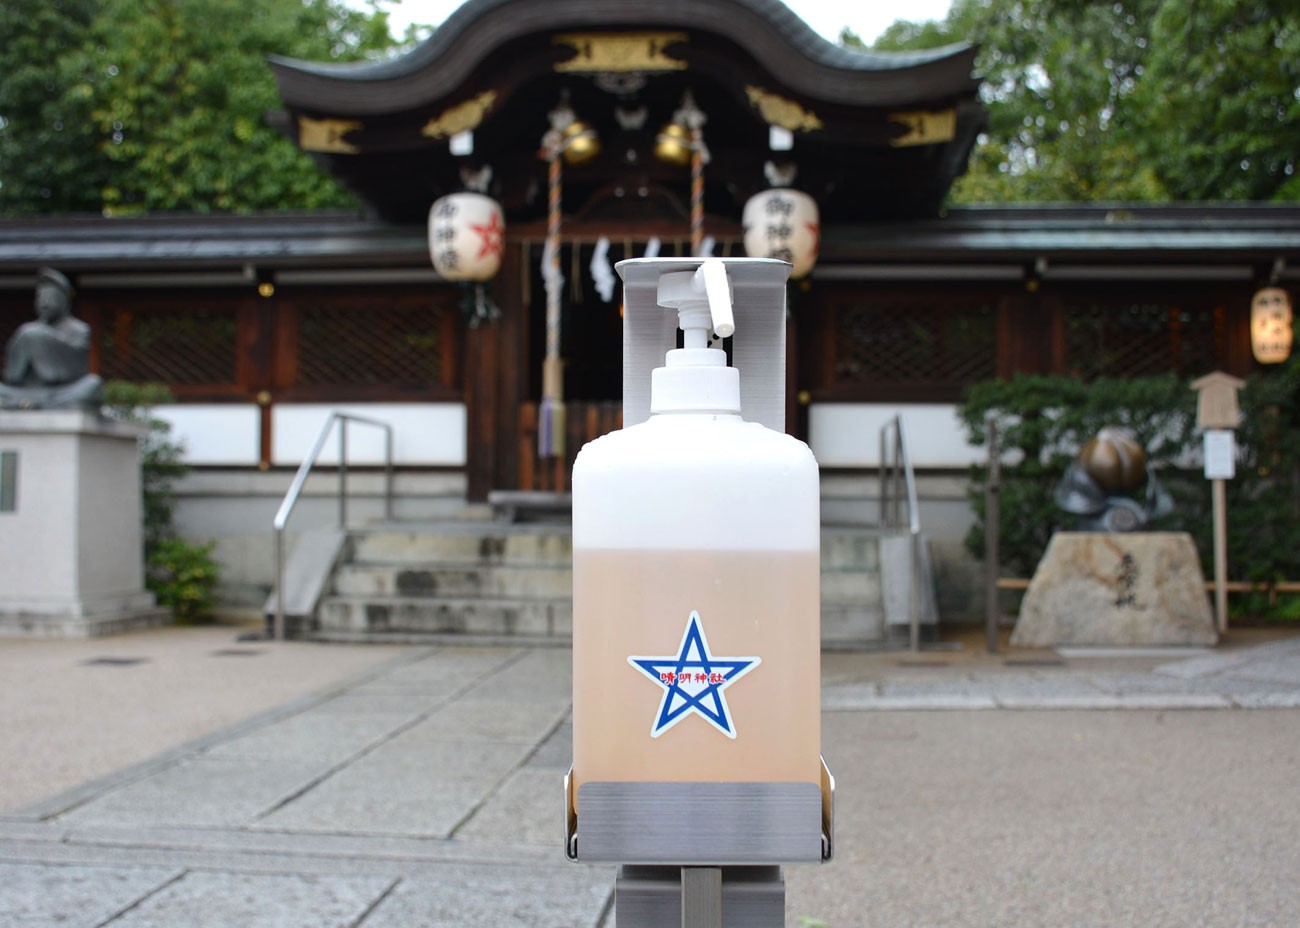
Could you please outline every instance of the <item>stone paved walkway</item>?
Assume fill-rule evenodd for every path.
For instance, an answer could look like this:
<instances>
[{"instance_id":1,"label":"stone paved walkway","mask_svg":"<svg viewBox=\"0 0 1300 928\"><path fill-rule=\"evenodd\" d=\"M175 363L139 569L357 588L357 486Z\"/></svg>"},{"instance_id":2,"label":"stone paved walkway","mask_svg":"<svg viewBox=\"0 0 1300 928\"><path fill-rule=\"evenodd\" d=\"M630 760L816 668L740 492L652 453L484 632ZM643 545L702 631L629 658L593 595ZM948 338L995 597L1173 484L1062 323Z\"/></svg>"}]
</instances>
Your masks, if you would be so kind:
<instances>
[{"instance_id":1,"label":"stone paved walkway","mask_svg":"<svg viewBox=\"0 0 1300 928\"><path fill-rule=\"evenodd\" d=\"M1095 653L966 659L927 654L827 654L823 663L827 760L840 779L837 861L788 871L790 925L802 914L839 926L927 924L1289 924L1296 907L1297 830L1294 776L1300 752L1300 638L1251 646L1171 655ZM543 928L610 928L614 869L572 864L563 859L561 778L570 761L570 652L555 648L419 646L341 681L0 817L0 925L136 928L143 926L356 926L533 926ZM1193 806L1160 821L1156 852L1177 855L1235 840L1208 874L1278 870L1278 884L1241 892L1215 886L1215 920L1153 918L1142 902L1181 912L1166 887L1080 886L1068 893L1022 882L985 884L977 876L989 847L998 849L997 874L1026 872L1059 856L1062 881L1100 853L1139 854L1152 823L1129 836L1111 815L1132 798L1128 790L1186 797ZM1085 779L1071 795L1116 833L1098 845L1037 800L1100 763L1102 782L1127 784L1125 800ZM902 822L932 836L926 859L899 859L887 831ZM1235 775L1234 821L1218 836L1210 777ZM1156 726L1185 764L1173 772L1138 760ZM1241 739L1218 767L1200 771L1200 743L1225 744ZM1065 729L1098 746L1101 755L1070 759ZM1004 757L1014 757L1024 776L1009 792ZM8 713L23 713L22 698L0 686ZM964 797L942 818L929 814L955 794ZM990 781L960 758L1001 771ZM1023 834L1019 852L1004 843L1009 833ZM1238 837L1241 828L1253 828L1262 844ZM1187 870L1204 883L1199 857ZM1207 907L1203 888L1186 897ZM1254 802L1239 801L1248 782ZM1055 826L1065 830L1043 848Z\"/></svg>"}]
</instances>

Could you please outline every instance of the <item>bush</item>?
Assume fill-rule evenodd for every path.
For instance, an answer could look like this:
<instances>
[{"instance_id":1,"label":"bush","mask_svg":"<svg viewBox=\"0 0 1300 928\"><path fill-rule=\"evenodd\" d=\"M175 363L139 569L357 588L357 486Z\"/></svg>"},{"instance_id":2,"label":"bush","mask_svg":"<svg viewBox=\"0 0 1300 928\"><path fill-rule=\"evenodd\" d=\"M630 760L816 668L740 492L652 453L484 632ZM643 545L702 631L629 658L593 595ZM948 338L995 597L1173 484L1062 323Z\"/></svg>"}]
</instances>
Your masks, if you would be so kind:
<instances>
[{"instance_id":1,"label":"bush","mask_svg":"<svg viewBox=\"0 0 1300 928\"><path fill-rule=\"evenodd\" d=\"M114 418L147 425L150 431L141 439L141 469L145 582L160 604L171 607L178 622L189 624L206 617L215 604L215 589L219 580L219 568L212 555L216 543L196 544L178 539L174 524L174 481L189 472L182 459L184 445L170 438L170 423L150 414L151 407L172 401L172 395L165 385L154 383L135 384L123 381L110 381L105 384L105 412Z\"/></svg>"},{"instance_id":2,"label":"bush","mask_svg":"<svg viewBox=\"0 0 1300 928\"><path fill-rule=\"evenodd\" d=\"M181 624L193 624L207 617L215 605L214 589L219 579L219 567L212 558L215 542L199 545L176 539L159 542L149 554L146 567L146 583L160 604L171 608L177 622Z\"/></svg>"},{"instance_id":3,"label":"bush","mask_svg":"<svg viewBox=\"0 0 1300 928\"><path fill-rule=\"evenodd\" d=\"M1195 424L1196 394L1187 383L1170 376L1124 380L1102 379L1086 383L1067 377L1021 376L1009 381L989 381L972 386L960 411L972 444L984 445L986 416L996 420L1003 463L1000 495L1000 562L1005 573L1031 577L1054 531L1075 529L1076 517L1057 508L1052 493L1082 445L1105 425L1127 428L1147 451L1149 461L1176 502L1175 512L1151 523L1150 530L1187 531L1194 537L1206 576L1213 576L1211 491L1201 469L1201 434ZM1227 483L1229 579L1268 582L1300 577L1300 442L1295 401L1300 382L1300 361L1251 377L1239 396L1244 420L1236 433L1239 449L1237 477ZM972 467L971 500L978 521L966 538L967 548L983 558L986 466Z\"/></svg>"}]
</instances>

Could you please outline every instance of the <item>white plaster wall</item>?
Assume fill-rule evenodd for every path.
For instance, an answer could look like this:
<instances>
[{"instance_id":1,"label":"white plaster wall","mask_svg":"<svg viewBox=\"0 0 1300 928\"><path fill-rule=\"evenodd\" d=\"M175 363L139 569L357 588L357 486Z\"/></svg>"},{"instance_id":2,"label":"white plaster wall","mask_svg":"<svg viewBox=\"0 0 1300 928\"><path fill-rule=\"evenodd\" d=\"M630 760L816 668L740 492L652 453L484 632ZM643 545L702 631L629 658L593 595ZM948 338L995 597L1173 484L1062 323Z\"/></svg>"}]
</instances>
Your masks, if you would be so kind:
<instances>
[{"instance_id":1,"label":"white plaster wall","mask_svg":"<svg viewBox=\"0 0 1300 928\"><path fill-rule=\"evenodd\" d=\"M901 415L914 469L964 468L972 463L984 460L985 450L968 444L954 404L908 404L904 405L847 403L843 404L814 404L810 409L809 442L819 463L823 468L848 467L877 467L880 462L880 428L895 415Z\"/></svg>"},{"instance_id":2,"label":"white plaster wall","mask_svg":"<svg viewBox=\"0 0 1300 928\"><path fill-rule=\"evenodd\" d=\"M467 458L467 408L461 403L353 404L279 404L272 408L272 460L275 465L296 466L304 460L330 412L337 410L384 422L392 426L394 435L394 464L463 467ZM382 428L352 422L348 429L348 464L371 465L384 463ZM325 465L338 463L338 440L335 432L327 441L318 462Z\"/></svg>"},{"instance_id":3,"label":"white plaster wall","mask_svg":"<svg viewBox=\"0 0 1300 928\"><path fill-rule=\"evenodd\" d=\"M184 443L184 462L195 465L228 466L258 466L260 451L260 410L255 404L185 404L155 407L152 411L157 417L166 421L172 426L171 437Z\"/></svg>"}]
</instances>

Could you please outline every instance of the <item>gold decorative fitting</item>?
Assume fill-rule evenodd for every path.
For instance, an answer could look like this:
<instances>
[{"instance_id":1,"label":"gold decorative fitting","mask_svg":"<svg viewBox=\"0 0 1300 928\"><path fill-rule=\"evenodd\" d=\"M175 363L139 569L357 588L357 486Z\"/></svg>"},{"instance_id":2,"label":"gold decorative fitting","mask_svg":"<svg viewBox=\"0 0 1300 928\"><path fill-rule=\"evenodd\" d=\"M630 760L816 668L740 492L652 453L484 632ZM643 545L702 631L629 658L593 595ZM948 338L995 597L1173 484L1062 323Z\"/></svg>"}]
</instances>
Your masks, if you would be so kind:
<instances>
[{"instance_id":1,"label":"gold decorative fitting","mask_svg":"<svg viewBox=\"0 0 1300 928\"><path fill-rule=\"evenodd\" d=\"M554 70L558 72L637 72L683 70L688 67L686 62L669 56L666 51L667 46L688 42L688 34L680 32L636 32L632 33L573 33L556 35L553 40L554 44L568 46L576 52L574 56L555 64Z\"/></svg>"},{"instance_id":2,"label":"gold decorative fitting","mask_svg":"<svg viewBox=\"0 0 1300 928\"><path fill-rule=\"evenodd\" d=\"M954 109L950 108L940 111L917 111L888 114L889 121L906 126L909 132L890 140L891 147L909 147L947 142L953 140L956 134L956 115Z\"/></svg>"},{"instance_id":3,"label":"gold decorative fitting","mask_svg":"<svg viewBox=\"0 0 1300 928\"><path fill-rule=\"evenodd\" d=\"M486 91L474 98L451 107L438 116L430 119L421 130L421 135L433 138L449 138L462 132L475 130L496 102L497 95L496 91Z\"/></svg>"},{"instance_id":4,"label":"gold decorative fitting","mask_svg":"<svg viewBox=\"0 0 1300 928\"><path fill-rule=\"evenodd\" d=\"M362 121L329 118L317 120L301 115L298 119L299 146L306 151L337 153L355 153L361 150L357 146L345 140L347 134L364 128Z\"/></svg>"},{"instance_id":5,"label":"gold decorative fitting","mask_svg":"<svg viewBox=\"0 0 1300 928\"><path fill-rule=\"evenodd\" d=\"M752 106L758 110L766 123L792 131L810 131L823 128L823 122L813 113L806 110L798 103L755 86L746 86L746 93Z\"/></svg>"},{"instance_id":6,"label":"gold decorative fitting","mask_svg":"<svg viewBox=\"0 0 1300 928\"><path fill-rule=\"evenodd\" d=\"M654 152L656 158L668 164L681 165L689 164L691 159L691 140L689 131L676 123L670 123L665 125L657 137Z\"/></svg>"},{"instance_id":7,"label":"gold decorative fitting","mask_svg":"<svg viewBox=\"0 0 1300 928\"><path fill-rule=\"evenodd\" d=\"M561 145L562 155L566 163L577 166L594 160L602 151L598 135L595 130L580 120L575 120L561 132Z\"/></svg>"}]
</instances>

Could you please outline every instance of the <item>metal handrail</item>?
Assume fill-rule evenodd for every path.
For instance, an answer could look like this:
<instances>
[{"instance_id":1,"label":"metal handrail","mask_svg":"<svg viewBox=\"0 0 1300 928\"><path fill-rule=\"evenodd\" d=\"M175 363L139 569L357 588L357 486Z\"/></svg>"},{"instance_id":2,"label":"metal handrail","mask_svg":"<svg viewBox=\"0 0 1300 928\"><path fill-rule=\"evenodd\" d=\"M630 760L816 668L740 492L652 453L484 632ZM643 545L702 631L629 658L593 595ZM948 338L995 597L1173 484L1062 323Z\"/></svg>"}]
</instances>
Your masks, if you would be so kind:
<instances>
[{"instance_id":1,"label":"metal handrail","mask_svg":"<svg viewBox=\"0 0 1300 928\"><path fill-rule=\"evenodd\" d=\"M307 456L299 467L273 521L275 540L276 586L276 608L273 630L275 640L284 640L284 533L290 516L300 496L307 479L335 424L339 422L339 529L347 529L347 429L349 421L378 427L384 430L385 486L384 518L391 522L393 502L393 427L388 423L348 413L332 411L323 424Z\"/></svg>"},{"instance_id":2,"label":"metal handrail","mask_svg":"<svg viewBox=\"0 0 1300 928\"><path fill-rule=\"evenodd\" d=\"M882 426L879 433L880 454L879 461L880 505L880 520L882 527L901 527L900 510L905 503L907 519L906 525L911 541L911 556L909 644L912 651L919 651L921 543L918 496L914 471L901 415L895 415Z\"/></svg>"}]
</instances>

